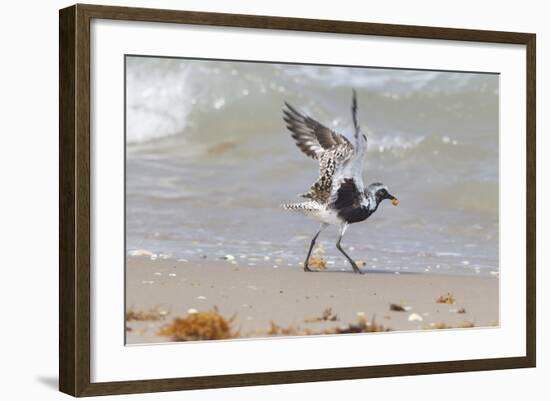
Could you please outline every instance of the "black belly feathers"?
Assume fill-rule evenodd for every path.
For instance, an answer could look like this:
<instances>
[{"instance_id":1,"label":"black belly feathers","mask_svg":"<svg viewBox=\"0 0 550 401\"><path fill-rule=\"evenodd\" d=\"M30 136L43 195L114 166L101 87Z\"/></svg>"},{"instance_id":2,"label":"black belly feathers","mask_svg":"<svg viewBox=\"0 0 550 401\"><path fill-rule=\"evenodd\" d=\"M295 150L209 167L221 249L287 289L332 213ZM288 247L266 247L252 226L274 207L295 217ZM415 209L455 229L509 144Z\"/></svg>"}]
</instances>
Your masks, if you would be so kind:
<instances>
[{"instance_id":1,"label":"black belly feathers","mask_svg":"<svg viewBox=\"0 0 550 401\"><path fill-rule=\"evenodd\" d=\"M350 224L353 223L360 222L370 217L371 211L361 203L365 195L359 191L356 184L353 179L347 177L340 185L338 190L336 199L332 205L329 205L336 210L339 217L344 221Z\"/></svg>"}]
</instances>

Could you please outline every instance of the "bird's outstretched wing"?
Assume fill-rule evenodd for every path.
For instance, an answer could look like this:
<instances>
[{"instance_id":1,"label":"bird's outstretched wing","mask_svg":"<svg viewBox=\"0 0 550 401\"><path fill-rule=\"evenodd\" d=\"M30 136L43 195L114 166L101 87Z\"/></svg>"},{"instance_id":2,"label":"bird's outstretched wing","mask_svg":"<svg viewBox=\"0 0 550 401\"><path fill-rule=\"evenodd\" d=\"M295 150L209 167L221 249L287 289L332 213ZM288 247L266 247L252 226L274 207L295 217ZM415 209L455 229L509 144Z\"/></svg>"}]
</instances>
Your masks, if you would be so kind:
<instances>
[{"instance_id":1,"label":"bird's outstretched wing","mask_svg":"<svg viewBox=\"0 0 550 401\"><path fill-rule=\"evenodd\" d=\"M283 109L283 118L292 134L297 146L301 149L303 153L314 159L318 159L326 150L342 145L352 146L348 139L323 125L311 117L305 116L298 111L286 102L285 103L286 109Z\"/></svg>"},{"instance_id":2,"label":"bird's outstretched wing","mask_svg":"<svg viewBox=\"0 0 550 401\"><path fill-rule=\"evenodd\" d=\"M355 135L356 141L360 133L360 128L357 117L357 96L356 91L357 90L353 89L352 94L352 118L354 126Z\"/></svg>"}]
</instances>

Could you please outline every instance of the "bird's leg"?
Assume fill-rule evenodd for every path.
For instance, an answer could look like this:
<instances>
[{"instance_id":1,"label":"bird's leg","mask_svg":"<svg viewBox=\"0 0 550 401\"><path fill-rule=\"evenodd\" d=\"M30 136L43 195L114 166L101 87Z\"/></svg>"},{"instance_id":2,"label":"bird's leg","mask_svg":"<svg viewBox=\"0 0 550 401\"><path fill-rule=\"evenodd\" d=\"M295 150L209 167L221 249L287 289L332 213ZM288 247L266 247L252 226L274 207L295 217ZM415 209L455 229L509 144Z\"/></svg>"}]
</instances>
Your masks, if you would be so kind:
<instances>
[{"instance_id":1,"label":"bird's leg","mask_svg":"<svg viewBox=\"0 0 550 401\"><path fill-rule=\"evenodd\" d=\"M338 240L336 244L337 249L345 256L352 266L354 270L355 273L363 274L364 272L360 270L356 264L349 255L345 252L341 246L341 241L344 234L347 228L348 225L349 224L345 223L341 226L340 230Z\"/></svg>"},{"instance_id":2,"label":"bird's leg","mask_svg":"<svg viewBox=\"0 0 550 401\"><path fill-rule=\"evenodd\" d=\"M310 257L314 246L316 242L316 240L320 234L328 225L329 224L323 223L322 222L318 231L313 238L310 245L308 253L306 259L304 263L304 271L309 272L313 271L308 267Z\"/></svg>"}]
</instances>

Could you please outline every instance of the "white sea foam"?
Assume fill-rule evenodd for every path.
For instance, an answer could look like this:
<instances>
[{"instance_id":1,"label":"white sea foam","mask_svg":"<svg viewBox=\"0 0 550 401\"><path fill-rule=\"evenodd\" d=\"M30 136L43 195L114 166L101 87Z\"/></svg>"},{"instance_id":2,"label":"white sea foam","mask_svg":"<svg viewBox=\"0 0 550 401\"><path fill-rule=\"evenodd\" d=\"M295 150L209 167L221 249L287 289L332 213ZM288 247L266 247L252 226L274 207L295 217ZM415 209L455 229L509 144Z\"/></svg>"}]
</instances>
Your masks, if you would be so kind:
<instances>
[{"instance_id":1,"label":"white sea foam","mask_svg":"<svg viewBox=\"0 0 550 401\"><path fill-rule=\"evenodd\" d=\"M127 93L126 118L127 125L126 130L126 139L128 143L138 143L173 135L183 132L188 123L188 117L191 110L192 97L189 79L189 69L184 66L171 65L163 60L135 58L127 58L127 81L126 89Z\"/></svg>"},{"instance_id":2,"label":"white sea foam","mask_svg":"<svg viewBox=\"0 0 550 401\"><path fill-rule=\"evenodd\" d=\"M235 113L241 109L247 114L253 107L255 116L267 119L276 111L261 109L262 103L253 98L261 94L279 97L307 96L307 102L326 103L324 99L316 97L316 92L323 96L334 97L334 91L344 87L372 91L392 102L419 93L434 91L451 91L466 88L473 77L468 74L456 74L451 78L441 72L429 71L409 71L373 68L369 69L333 67L244 63L235 68L235 63L221 63L212 61L146 58L140 57L127 57L127 83L127 143L136 144L184 133L191 125L204 126L201 116L212 111L221 111L237 103L243 104L230 112ZM295 92L298 83L306 83L311 92L310 96L301 89ZM402 143L393 141L389 146L400 147ZM350 95L346 89L346 99Z\"/></svg>"}]
</instances>

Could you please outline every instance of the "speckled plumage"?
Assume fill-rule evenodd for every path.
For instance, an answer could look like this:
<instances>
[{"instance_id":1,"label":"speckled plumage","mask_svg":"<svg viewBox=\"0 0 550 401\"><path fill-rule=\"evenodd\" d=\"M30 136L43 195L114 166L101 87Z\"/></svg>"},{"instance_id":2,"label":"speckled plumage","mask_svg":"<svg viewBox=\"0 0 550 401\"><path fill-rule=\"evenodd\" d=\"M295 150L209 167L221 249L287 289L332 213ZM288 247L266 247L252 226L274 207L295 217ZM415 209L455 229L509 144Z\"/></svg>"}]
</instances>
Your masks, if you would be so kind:
<instances>
[{"instance_id":1,"label":"speckled plumage","mask_svg":"<svg viewBox=\"0 0 550 401\"><path fill-rule=\"evenodd\" d=\"M318 160L326 151L345 144L347 148L352 148L351 144L345 136L341 135L321 124L317 121L307 116L304 116L289 104L285 102L286 109L283 109L283 118L287 125L287 128L291 131L291 135L295 140L298 147L308 156Z\"/></svg>"},{"instance_id":2,"label":"speckled plumage","mask_svg":"<svg viewBox=\"0 0 550 401\"><path fill-rule=\"evenodd\" d=\"M319 178L310 188L308 192L301 195L302 197L311 199L321 203L326 203L330 197L334 174L342 164L347 162L353 153L353 148L349 143L336 146L335 147L324 151L319 157Z\"/></svg>"},{"instance_id":3,"label":"speckled plumage","mask_svg":"<svg viewBox=\"0 0 550 401\"><path fill-rule=\"evenodd\" d=\"M355 180L357 189L362 192L364 188L361 176L366 143L366 137L359 135L359 128L355 115L353 117L354 126L356 131L354 137L354 144L345 136L330 129L308 116L303 115L289 104L285 103L286 109L283 110L283 118L297 146L303 153L319 162L319 178L313 183L308 191L300 196L315 202L322 208L330 207L332 198L337 195L338 186L346 179ZM351 111L356 114L356 106L355 95Z\"/></svg>"}]
</instances>

